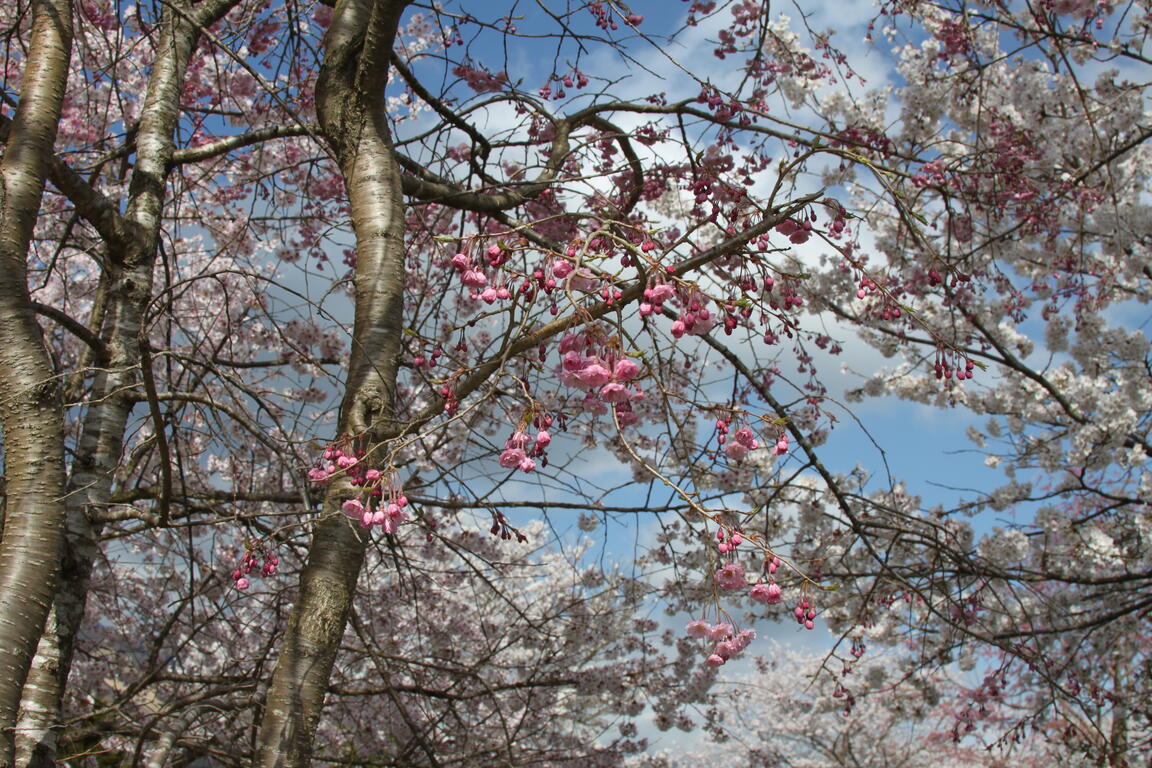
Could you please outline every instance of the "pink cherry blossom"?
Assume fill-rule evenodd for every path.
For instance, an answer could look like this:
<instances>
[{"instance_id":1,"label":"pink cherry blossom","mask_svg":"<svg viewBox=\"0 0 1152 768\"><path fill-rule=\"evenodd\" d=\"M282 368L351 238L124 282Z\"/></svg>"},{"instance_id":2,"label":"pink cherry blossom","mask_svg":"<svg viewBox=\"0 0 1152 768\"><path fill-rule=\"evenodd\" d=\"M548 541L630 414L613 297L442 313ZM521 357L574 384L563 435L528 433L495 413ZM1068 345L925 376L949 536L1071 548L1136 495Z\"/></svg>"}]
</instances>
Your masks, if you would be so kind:
<instances>
[{"instance_id":1,"label":"pink cherry blossom","mask_svg":"<svg viewBox=\"0 0 1152 768\"><path fill-rule=\"evenodd\" d=\"M711 625L706 632L706 638L714 642L719 642L727 639L732 636L734 629L731 623L725 622Z\"/></svg>"},{"instance_id":2,"label":"pink cherry blossom","mask_svg":"<svg viewBox=\"0 0 1152 768\"><path fill-rule=\"evenodd\" d=\"M524 451L519 448L507 448L501 452L499 459L500 466L509 469L516 469L520 467L523 461L527 458Z\"/></svg>"},{"instance_id":3,"label":"pink cherry blossom","mask_svg":"<svg viewBox=\"0 0 1152 768\"><path fill-rule=\"evenodd\" d=\"M463 271L460 278L463 284L470 287L479 288L487 285L487 278L484 273L478 270L469 268Z\"/></svg>"},{"instance_id":4,"label":"pink cherry blossom","mask_svg":"<svg viewBox=\"0 0 1152 768\"><path fill-rule=\"evenodd\" d=\"M610 372L602 365L598 363L590 363L582 368L578 373L578 377L585 387L590 388L596 388L600 387L609 381L611 377Z\"/></svg>"},{"instance_id":5,"label":"pink cherry blossom","mask_svg":"<svg viewBox=\"0 0 1152 768\"><path fill-rule=\"evenodd\" d=\"M723 589L731 590L743 588L747 583L743 566L737 562L728 562L715 573L715 582Z\"/></svg>"},{"instance_id":6,"label":"pink cherry blossom","mask_svg":"<svg viewBox=\"0 0 1152 768\"><path fill-rule=\"evenodd\" d=\"M639 373L639 367L631 359L625 358L618 359L613 367L613 376L616 381L623 382L627 382L634 378Z\"/></svg>"},{"instance_id":7,"label":"pink cherry blossom","mask_svg":"<svg viewBox=\"0 0 1152 768\"><path fill-rule=\"evenodd\" d=\"M724 452L728 457L734 461L739 462L743 460L749 451L749 448L743 444L736 442L729 442L724 447Z\"/></svg>"},{"instance_id":8,"label":"pink cherry blossom","mask_svg":"<svg viewBox=\"0 0 1152 768\"><path fill-rule=\"evenodd\" d=\"M620 403L627 402L632 395L624 385L617 382L609 382L600 389L599 396L602 401L609 403Z\"/></svg>"},{"instance_id":9,"label":"pink cherry blossom","mask_svg":"<svg viewBox=\"0 0 1152 768\"><path fill-rule=\"evenodd\" d=\"M711 624L701 619L697 619L687 623L686 632L689 637L698 638L702 638L707 636L711 628Z\"/></svg>"},{"instance_id":10,"label":"pink cherry blossom","mask_svg":"<svg viewBox=\"0 0 1152 768\"><path fill-rule=\"evenodd\" d=\"M752 587L749 594L753 599L759 602L770 605L779 603L782 599L782 590L779 585L774 582L770 582L766 584L760 583Z\"/></svg>"}]
</instances>

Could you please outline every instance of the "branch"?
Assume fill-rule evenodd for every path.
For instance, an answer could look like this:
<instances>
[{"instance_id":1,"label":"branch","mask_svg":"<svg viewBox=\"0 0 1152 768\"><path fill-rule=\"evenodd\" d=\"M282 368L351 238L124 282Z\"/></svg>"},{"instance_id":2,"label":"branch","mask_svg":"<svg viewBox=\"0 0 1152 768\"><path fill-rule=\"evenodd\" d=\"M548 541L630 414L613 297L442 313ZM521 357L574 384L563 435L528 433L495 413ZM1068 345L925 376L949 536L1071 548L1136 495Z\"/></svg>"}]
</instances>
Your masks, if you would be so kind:
<instances>
[{"instance_id":1,"label":"branch","mask_svg":"<svg viewBox=\"0 0 1152 768\"><path fill-rule=\"evenodd\" d=\"M170 167L216 158L232 151L274 139L307 136L315 137L319 134L320 128L309 124L298 123L294 124L270 126L245 133L218 139L199 146L175 151L170 161Z\"/></svg>"},{"instance_id":2,"label":"branch","mask_svg":"<svg viewBox=\"0 0 1152 768\"><path fill-rule=\"evenodd\" d=\"M95 354L95 362L98 367L104 367L108 360L108 351L104 342L85 325L62 310L33 300L32 307L39 314L51 318L86 344Z\"/></svg>"},{"instance_id":3,"label":"branch","mask_svg":"<svg viewBox=\"0 0 1152 768\"><path fill-rule=\"evenodd\" d=\"M156 384L151 365L151 358L148 341L145 336L140 336L138 345L139 349L141 370L150 415L159 452L159 462L161 474L162 492L158 498L159 514L159 525L166 528L169 518L169 503L172 493L171 457L165 432L165 425L157 398Z\"/></svg>"},{"instance_id":4,"label":"branch","mask_svg":"<svg viewBox=\"0 0 1152 768\"><path fill-rule=\"evenodd\" d=\"M85 219L111 247L122 250L126 248L133 235L133 228L121 214L118 206L54 153L49 159L48 176L53 185L71 202L80 216ZM0 114L0 142L7 143L11 127L11 119Z\"/></svg>"},{"instance_id":5,"label":"branch","mask_svg":"<svg viewBox=\"0 0 1152 768\"><path fill-rule=\"evenodd\" d=\"M583 127L591 127L611 134L621 146L634 177L634 183L627 200L621 207L625 214L638 202L643 188L643 167L625 132L598 114L598 110L590 108L568 118L556 120L545 113L545 117L552 121L555 131L550 154L543 168L534 180L517 184L510 190L499 192L477 192L464 189L450 180L433 173L416 161L396 151L397 162L410 174L401 177L403 193L424 202L436 202L455 208L482 213L493 214L511 209L530 201L552 186L571 148L569 140L573 131ZM498 182L485 175L484 180L494 187ZM476 131L470 127L463 129L472 136ZM452 124L466 123L458 117ZM491 146L484 144L487 152Z\"/></svg>"}]
</instances>

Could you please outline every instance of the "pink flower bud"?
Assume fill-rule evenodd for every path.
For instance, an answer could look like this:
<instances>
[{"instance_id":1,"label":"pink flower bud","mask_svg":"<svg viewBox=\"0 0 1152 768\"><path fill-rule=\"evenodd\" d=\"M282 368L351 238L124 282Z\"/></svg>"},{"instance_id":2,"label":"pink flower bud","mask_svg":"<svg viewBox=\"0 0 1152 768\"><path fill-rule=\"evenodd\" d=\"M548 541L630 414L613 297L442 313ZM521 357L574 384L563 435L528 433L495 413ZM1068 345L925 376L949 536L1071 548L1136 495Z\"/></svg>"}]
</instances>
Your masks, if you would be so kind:
<instances>
[{"instance_id":1,"label":"pink flower bud","mask_svg":"<svg viewBox=\"0 0 1152 768\"><path fill-rule=\"evenodd\" d=\"M779 603L782 599L782 590L778 584L772 583L766 584L757 584L750 590L749 595L751 598L761 603L770 605Z\"/></svg>"},{"instance_id":2,"label":"pink flower bud","mask_svg":"<svg viewBox=\"0 0 1152 768\"><path fill-rule=\"evenodd\" d=\"M471 287L482 287L487 285L487 277L481 272L474 269L466 269L461 276L461 282L465 285Z\"/></svg>"}]
</instances>

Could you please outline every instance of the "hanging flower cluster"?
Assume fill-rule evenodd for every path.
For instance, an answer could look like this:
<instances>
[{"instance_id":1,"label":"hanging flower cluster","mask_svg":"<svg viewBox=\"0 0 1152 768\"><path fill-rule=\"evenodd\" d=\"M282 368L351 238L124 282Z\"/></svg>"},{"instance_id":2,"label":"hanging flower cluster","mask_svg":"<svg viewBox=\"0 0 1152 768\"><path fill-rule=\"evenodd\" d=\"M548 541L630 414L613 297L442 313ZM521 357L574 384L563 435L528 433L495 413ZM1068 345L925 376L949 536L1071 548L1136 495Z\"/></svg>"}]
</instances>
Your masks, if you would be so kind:
<instances>
[{"instance_id":1,"label":"hanging flower cluster","mask_svg":"<svg viewBox=\"0 0 1152 768\"><path fill-rule=\"evenodd\" d=\"M364 451L337 443L325 448L321 463L307 472L309 479L319 484L325 484L332 478L342 473L347 476L352 485L364 490L360 496L345 500L340 506L343 512L366 528L380 526L387 534L396 534L400 524L410 519L406 509L408 502L394 474L367 467L364 461Z\"/></svg>"}]
</instances>

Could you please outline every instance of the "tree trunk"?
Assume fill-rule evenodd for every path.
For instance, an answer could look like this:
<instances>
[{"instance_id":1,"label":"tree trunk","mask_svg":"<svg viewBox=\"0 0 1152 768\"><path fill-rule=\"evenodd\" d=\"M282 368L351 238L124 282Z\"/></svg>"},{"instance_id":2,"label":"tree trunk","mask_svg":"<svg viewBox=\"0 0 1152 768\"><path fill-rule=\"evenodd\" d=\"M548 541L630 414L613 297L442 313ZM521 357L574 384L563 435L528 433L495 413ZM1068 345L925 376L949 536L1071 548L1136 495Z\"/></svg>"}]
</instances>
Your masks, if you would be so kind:
<instances>
[{"instance_id":1,"label":"tree trunk","mask_svg":"<svg viewBox=\"0 0 1152 768\"><path fill-rule=\"evenodd\" d=\"M0 768L12 766L14 754L14 729L22 688L51 604L58 574L63 528L64 467L63 462L63 418L60 383L55 376L28 293L26 259L39 208L60 117L72 42L72 20L69 0L39 0L33 4L33 29L21 85L20 100L0 167L0 424L3 430L5 489L5 515L0 551Z\"/></svg>"},{"instance_id":2,"label":"tree trunk","mask_svg":"<svg viewBox=\"0 0 1152 768\"><path fill-rule=\"evenodd\" d=\"M135 401L131 394L139 377L142 318L152 295L153 270L157 254L170 161L175 150L175 131L180 117L179 102L184 75L202 28L221 18L239 0L218 0L190 8L163 6L156 56L140 116L137 150L124 221L115 230L123 236L106 244L109 268L102 278L107 286L100 336L107 357L97 369L68 484L65 543L59 586L53 608L54 615L40 641L35 660L24 687L16 747L17 765L35 768L51 768L56 760L56 735L63 694L71 665L75 636L81 624L92 567L98 552L99 526L92 525L90 513L106 506L123 449L125 429Z\"/></svg>"},{"instance_id":3,"label":"tree trunk","mask_svg":"<svg viewBox=\"0 0 1152 768\"><path fill-rule=\"evenodd\" d=\"M349 195L356 240L356 307L349 373L339 421L339 434L372 444L377 436L393 425L396 376L401 343L404 276L403 207L400 175L387 122L384 95L390 54L399 21L408 0L351 0L339 3L325 41L325 58L317 85L317 106L324 134L336 153ZM331 482L300 580L300 594L292 614L267 695L255 763L262 768L308 765L331 671L346 625L367 539L339 510L343 501L355 494L347 482Z\"/></svg>"}]
</instances>

